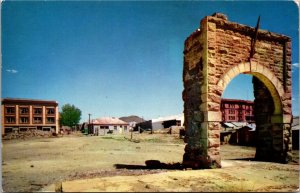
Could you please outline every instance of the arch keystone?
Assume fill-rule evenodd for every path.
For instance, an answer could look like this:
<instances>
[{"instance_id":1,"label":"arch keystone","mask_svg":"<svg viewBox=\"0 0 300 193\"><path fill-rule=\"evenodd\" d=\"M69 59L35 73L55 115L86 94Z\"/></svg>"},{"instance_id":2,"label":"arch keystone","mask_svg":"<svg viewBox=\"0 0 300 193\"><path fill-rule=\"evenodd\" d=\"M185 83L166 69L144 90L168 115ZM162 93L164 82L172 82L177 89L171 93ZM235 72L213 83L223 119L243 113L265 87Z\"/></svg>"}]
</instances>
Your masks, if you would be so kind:
<instances>
[{"instance_id":1,"label":"arch keystone","mask_svg":"<svg viewBox=\"0 0 300 193\"><path fill-rule=\"evenodd\" d=\"M255 72L257 69L257 61L251 60L250 61L250 70L251 72Z\"/></svg>"},{"instance_id":2,"label":"arch keystone","mask_svg":"<svg viewBox=\"0 0 300 193\"><path fill-rule=\"evenodd\" d=\"M244 73L249 73L250 71L250 63L248 62L246 63L244 63Z\"/></svg>"},{"instance_id":3,"label":"arch keystone","mask_svg":"<svg viewBox=\"0 0 300 193\"><path fill-rule=\"evenodd\" d=\"M245 67L244 63L242 63L238 65L239 72L241 73L245 72Z\"/></svg>"}]
</instances>

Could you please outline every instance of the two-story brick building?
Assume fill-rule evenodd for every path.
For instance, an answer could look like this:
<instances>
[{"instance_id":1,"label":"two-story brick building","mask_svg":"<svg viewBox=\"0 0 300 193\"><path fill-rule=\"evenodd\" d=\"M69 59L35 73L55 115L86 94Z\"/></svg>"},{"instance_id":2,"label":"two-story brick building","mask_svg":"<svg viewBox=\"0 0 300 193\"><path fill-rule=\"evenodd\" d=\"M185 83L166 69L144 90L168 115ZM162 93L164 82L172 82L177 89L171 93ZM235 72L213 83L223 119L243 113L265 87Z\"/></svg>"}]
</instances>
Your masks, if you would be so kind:
<instances>
[{"instance_id":1,"label":"two-story brick building","mask_svg":"<svg viewBox=\"0 0 300 193\"><path fill-rule=\"evenodd\" d=\"M43 100L23 99L19 99L5 98L2 99L1 108L2 114L1 112L2 120L1 124L2 128L2 135L4 135L13 132L22 132L30 130L52 131L58 133L59 129L59 119L58 102L54 101Z\"/></svg>"},{"instance_id":2,"label":"two-story brick building","mask_svg":"<svg viewBox=\"0 0 300 193\"><path fill-rule=\"evenodd\" d=\"M246 122L251 123L255 122L254 119L254 113L253 109L254 103L255 102L247 100L229 99L222 99L221 102L222 122Z\"/></svg>"}]
</instances>

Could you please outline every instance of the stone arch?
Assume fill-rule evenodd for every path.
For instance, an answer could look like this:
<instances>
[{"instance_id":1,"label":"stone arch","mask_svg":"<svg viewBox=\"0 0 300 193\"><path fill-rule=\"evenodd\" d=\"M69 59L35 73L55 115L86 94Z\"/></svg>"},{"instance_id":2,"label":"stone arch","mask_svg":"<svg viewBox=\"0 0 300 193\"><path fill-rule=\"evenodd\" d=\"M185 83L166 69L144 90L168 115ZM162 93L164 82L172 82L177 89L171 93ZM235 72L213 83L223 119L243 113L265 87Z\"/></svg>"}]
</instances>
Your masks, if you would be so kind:
<instances>
[{"instance_id":1,"label":"stone arch","mask_svg":"<svg viewBox=\"0 0 300 193\"><path fill-rule=\"evenodd\" d=\"M217 13L211 16L207 16L201 20L199 29L194 32L185 40L184 51L184 59L183 76L184 88L182 96L184 102L185 136L184 141L187 143L185 147L185 153L183 157L183 166L195 168L212 168L221 167L220 145L221 115L220 106L222 93L229 82L236 76L241 73L254 75L253 81L255 98L254 107L256 110L255 115L255 119L258 137L257 141L256 156L257 159L278 162L287 162L291 157L292 144L291 143L291 121L292 117L291 106L291 39L286 36L262 30L258 30L254 54L250 56L250 51L253 47L253 37L255 34L255 29L251 27L228 21L227 16Z\"/></svg>"},{"instance_id":2,"label":"stone arch","mask_svg":"<svg viewBox=\"0 0 300 193\"><path fill-rule=\"evenodd\" d=\"M256 77L262 82L263 82L270 92L273 100L275 109L274 110L274 115L278 115L282 114L282 104L280 96L284 95L284 90L282 86L281 87L281 83L271 70L270 70L262 65L261 65L256 62L245 62L234 66L222 75L217 84L218 87L224 91L227 86L231 80L235 77L240 74L250 74Z\"/></svg>"}]
</instances>

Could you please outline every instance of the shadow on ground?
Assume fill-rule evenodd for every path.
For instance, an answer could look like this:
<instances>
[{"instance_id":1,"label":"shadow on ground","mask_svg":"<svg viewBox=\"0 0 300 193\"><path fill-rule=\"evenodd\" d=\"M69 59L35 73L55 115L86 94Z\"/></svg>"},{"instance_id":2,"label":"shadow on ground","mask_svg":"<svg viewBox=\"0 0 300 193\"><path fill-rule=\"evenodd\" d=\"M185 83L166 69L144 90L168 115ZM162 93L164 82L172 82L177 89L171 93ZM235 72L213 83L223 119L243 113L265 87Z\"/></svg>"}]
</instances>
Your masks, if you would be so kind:
<instances>
[{"instance_id":1,"label":"shadow on ground","mask_svg":"<svg viewBox=\"0 0 300 193\"><path fill-rule=\"evenodd\" d=\"M138 169L136 170L143 169L148 170L155 169L159 169L176 170L181 170L185 169L182 165L181 163L163 163L158 160L149 160L145 161L145 163L147 165L137 165L119 164L114 164L114 167L117 169L133 169L131 170Z\"/></svg>"},{"instance_id":2,"label":"shadow on ground","mask_svg":"<svg viewBox=\"0 0 300 193\"><path fill-rule=\"evenodd\" d=\"M230 160L243 161L260 161L255 159L256 158L251 157L249 158L238 158L228 159L226 160Z\"/></svg>"}]
</instances>

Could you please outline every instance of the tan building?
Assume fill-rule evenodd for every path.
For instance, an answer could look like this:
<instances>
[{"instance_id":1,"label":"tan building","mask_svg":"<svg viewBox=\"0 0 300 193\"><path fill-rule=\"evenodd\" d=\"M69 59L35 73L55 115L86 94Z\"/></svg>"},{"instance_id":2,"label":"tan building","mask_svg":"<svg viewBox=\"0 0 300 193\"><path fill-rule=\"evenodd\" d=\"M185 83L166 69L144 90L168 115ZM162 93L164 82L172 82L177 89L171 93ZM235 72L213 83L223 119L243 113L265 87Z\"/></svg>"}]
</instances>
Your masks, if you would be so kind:
<instances>
[{"instance_id":1,"label":"tan building","mask_svg":"<svg viewBox=\"0 0 300 193\"><path fill-rule=\"evenodd\" d=\"M2 132L2 136L11 132L22 132L27 131L33 129L44 131L50 131L58 133L59 129L59 119L58 102L54 101L39 100L25 99L21 99L3 98L1 105L1 116L2 120L1 122Z\"/></svg>"},{"instance_id":2,"label":"tan building","mask_svg":"<svg viewBox=\"0 0 300 193\"><path fill-rule=\"evenodd\" d=\"M101 118L93 119L90 121L89 134L100 135L109 134L107 133L115 134L119 134L129 132L130 128L131 129L130 125L126 122L119 119L120 118L112 117L103 117ZM88 121L87 124L88 126Z\"/></svg>"}]
</instances>

